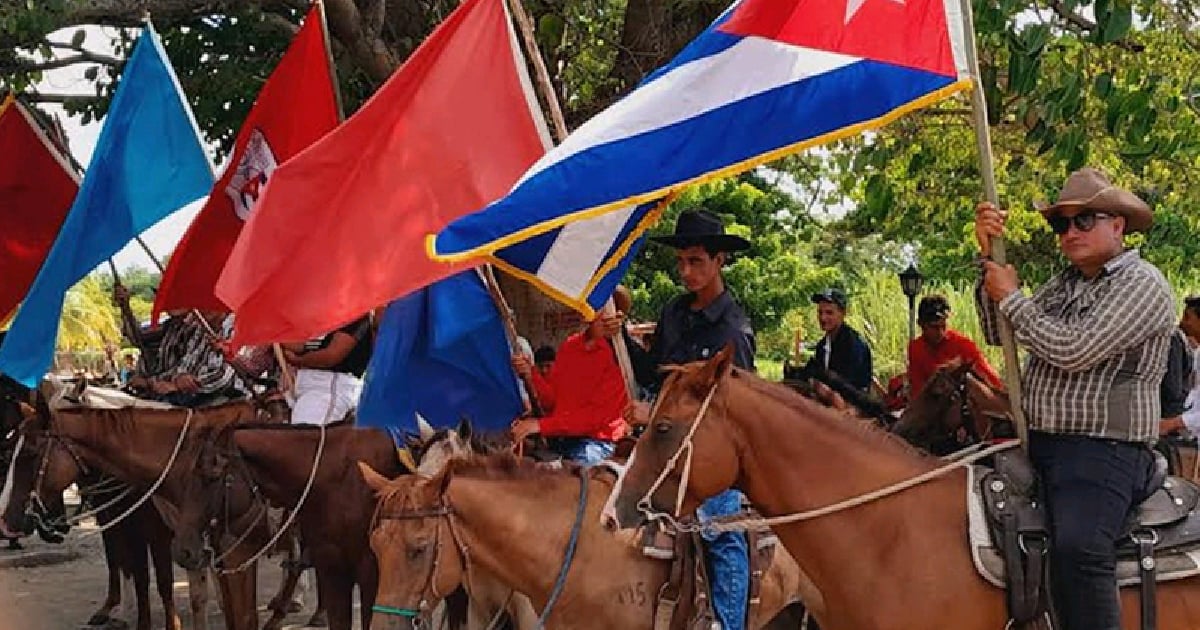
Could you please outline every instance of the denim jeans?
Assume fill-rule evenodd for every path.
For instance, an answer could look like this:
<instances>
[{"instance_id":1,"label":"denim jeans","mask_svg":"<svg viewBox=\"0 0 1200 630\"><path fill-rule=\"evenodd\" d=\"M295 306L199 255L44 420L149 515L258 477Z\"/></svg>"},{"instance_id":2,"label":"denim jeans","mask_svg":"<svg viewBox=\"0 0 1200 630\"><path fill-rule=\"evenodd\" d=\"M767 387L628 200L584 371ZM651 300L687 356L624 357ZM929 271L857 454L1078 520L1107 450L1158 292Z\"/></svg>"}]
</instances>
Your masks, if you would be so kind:
<instances>
[{"instance_id":1,"label":"denim jeans","mask_svg":"<svg viewBox=\"0 0 1200 630\"><path fill-rule=\"evenodd\" d=\"M615 445L611 442L588 438L567 438L554 441L554 448L563 458L577 463L584 466L593 466L612 456L615 451Z\"/></svg>"},{"instance_id":2,"label":"denim jeans","mask_svg":"<svg viewBox=\"0 0 1200 630\"><path fill-rule=\"evenodd\" d=\"M745 534L741 532L727 532L714 535L705 531L702 536L707 543L707 555L713 607L724 630L744 630L746 617L749 583L749 550ZM736 514L741 510L742 494L735 490L728 490L709 499L701 505L696 513L703 524L715 517Z\"/></svg>"},{"instance_id":3,"label":"denim jeans","mask_svg":"<svg viewBox=\"0 0 1200 630\"><path fill-rule=\"evenodd\" d=\"M1039 474L1051 523L1052 542L1050 560L1054 602L1063 630L1120 630L1120 606L1115 576L1116 544L1131 509L1144 499L1153 463L1151 451L1143 444L1076 436L1030 432L1030 457Z\"/></svg>"}]
</instances>

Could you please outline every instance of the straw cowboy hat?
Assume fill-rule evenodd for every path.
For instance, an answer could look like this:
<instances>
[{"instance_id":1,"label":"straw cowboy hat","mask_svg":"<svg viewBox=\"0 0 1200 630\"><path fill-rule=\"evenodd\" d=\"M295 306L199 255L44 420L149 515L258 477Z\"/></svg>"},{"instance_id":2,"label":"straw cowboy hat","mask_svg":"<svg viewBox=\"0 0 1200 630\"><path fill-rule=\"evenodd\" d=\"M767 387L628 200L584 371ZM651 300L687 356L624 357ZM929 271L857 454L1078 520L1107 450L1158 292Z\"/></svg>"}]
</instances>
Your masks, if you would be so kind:
<instances>
[{"instance_id":1,"label":"straw cowboy hat","mask_svg":"<svg viewBox=\"0 0 1200 630\"><path fill-rule=\"evenodd\" d=\"M652 241L679 249L700 245L716 251L735 252L749 249L751 245L749 241L739 236L726 233L722 220L714 214L705 210L690 210L682 212L677 220L674 235L650 237Z\"/></svg>"},{"instance_id":2,"label":"straw cowboy hat","mask_svg":"<svg viewBox=\"0 0 1200 630\"><path fill-rule=\"evenodd\" d=\"M1074 172L1068 177L1055 204L1039 203L1035 205L1047 219L1070 207L1083 208L1115 214L1126 218L1126 233L1146 231L1153 225L1153 214L1148 204L1132 193L1114 186L1105 174L1093 168L1085 167Z\"/></svg>"}]
</instances>

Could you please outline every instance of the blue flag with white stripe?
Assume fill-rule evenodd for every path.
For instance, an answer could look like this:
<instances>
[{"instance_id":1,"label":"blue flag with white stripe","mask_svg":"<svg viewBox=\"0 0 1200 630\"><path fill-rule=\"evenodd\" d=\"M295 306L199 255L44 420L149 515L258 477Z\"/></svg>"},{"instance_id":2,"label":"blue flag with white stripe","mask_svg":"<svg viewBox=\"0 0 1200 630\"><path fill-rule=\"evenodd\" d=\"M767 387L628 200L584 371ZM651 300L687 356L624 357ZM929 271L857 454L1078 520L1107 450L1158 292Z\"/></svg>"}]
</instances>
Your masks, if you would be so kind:
<instances>
[{"instance_id":1,"label":"blue flag with white stripe","mask_svg":"<svg viewBox=\"0 0 1200 630\"><path fill-rule=\"evenodd\" d=\"M69 288L143 232L173 212L208 193L215 179L199 135L199 130L154 29L147 25L127 61L79 192L46 259L23 302L0 349L0 371L27 386L36 386L52 363L65 294Z\"/></svg>"},{"instance_id":2,"label":"blue flag with white stripe","mask_svg":"<svg viewBox=\"0 0 1200 630\"><path fill-rule=\"evenodd\" d=\"M960 0L826 0L745 0L734 4L670 63L647 77L638 88L584 125L532 166L508 194L480 211L454 221L427 242L432 259L444 261L489 260L589 316L602 305L656 216L663 202L687 186L743 172L774 159L876 127L970 87Z\"/></svg>"}]
</instances>

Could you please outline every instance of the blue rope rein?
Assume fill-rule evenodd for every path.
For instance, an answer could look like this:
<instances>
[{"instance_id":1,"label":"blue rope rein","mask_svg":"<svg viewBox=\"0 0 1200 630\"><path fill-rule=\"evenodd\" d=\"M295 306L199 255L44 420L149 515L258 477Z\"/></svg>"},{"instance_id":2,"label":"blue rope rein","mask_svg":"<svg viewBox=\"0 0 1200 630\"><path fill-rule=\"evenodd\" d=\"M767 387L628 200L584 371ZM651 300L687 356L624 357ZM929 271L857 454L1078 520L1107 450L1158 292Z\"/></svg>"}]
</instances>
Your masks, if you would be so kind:
<instances>
[{"instance_id":1,"label":"blue rope rein","mask_svg":"<svg viewBox=\"0 0 1200 630\"><path fill-rule=\"evenodd\" d=\"M551 613L566 584L568 574L576 552L588 501L588 485L589 477L587 469L581 469L580 474L580 488L579 499L575 519L565 553L564 559L548 602L539 618L536 628L538 630L544 630L546 621Z\"/></svg>"}]
</instances>

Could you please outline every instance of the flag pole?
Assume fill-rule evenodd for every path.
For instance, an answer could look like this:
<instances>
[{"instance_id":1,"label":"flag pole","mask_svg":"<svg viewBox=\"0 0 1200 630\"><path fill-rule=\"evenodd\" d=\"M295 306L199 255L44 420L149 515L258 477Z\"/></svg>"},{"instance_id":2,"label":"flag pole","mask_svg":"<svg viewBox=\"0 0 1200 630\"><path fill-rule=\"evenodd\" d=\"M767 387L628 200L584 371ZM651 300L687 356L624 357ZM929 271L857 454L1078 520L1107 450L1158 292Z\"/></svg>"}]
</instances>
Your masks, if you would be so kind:
<instances>
[{"instance_id":1,"label":"flag pole","mask_svg":"<svg viewBox=\"0 0 1200 630\"><path fill-rule=\"evenodd\" d=\"M345 121L345 115L343 101L340 91L339 83L336 65L333 56L328 24L324 3L322 0L313 0L320 10L318 11L329 71L333 89L338 117L339 122Z\"/></svg>"},{"instance_id":2,"label":"flag pole","mask_svg":"<svg viewBox=\"0 0 1200 630\"><path fill-rule=\"evenodd\" d=\"M495 303L503 322L510 347L516 352L520 351L514 317L511 309L501 290L490 265L484 265L476 269ZM531 414L535 417L544 417L544 412L537 397L532 378L528 379L518 374L525 387Z\"/></svg>"},{"instance_id":3,"label":"flag pole","mask_svg":"<svg viewBox=\"0 0 1200 630\"><path fill-rule=\"evenodd\" d=\"M961 0L964 23L964 35L966 54L972 81L971 98L973 122L980 158L984 190L987 200L996 207L1000 207L994 171L994 158L990 136L986 100L983 86L979 80L980 74L976 39L974 31L971 0ZM1019 439L1024 448L1028 449L1028 428L1022 405L1020 371L1016 346L1011 324L1005 315L999 314L999 329L1003 349L1005 368L1005 379L1011 404L1011 412ZM1007 265L1005 241L1004 236L996 236L991 239L991 259L999 265Z\"/></svg>"},{"instance_id":4,"label":"flag pole","mask_svg":"<svg viewBox=\"0 0 1200 630\"><path fill-rule=\"evenodd\" d=\"M520 0L507 0L525 45L526 55L531 60L535 73L535 80L547 105L549 117L553 127L556 144L563 142L569 133L557 94L554 88L535 36L531 19ZM637 386L628 349L623 334L618 334L611 339L615 353L625 383L627 392L631 400L636 398ZM611 298L605 308L605 312L615 312Z\"/></svg>"}]
</instances>

